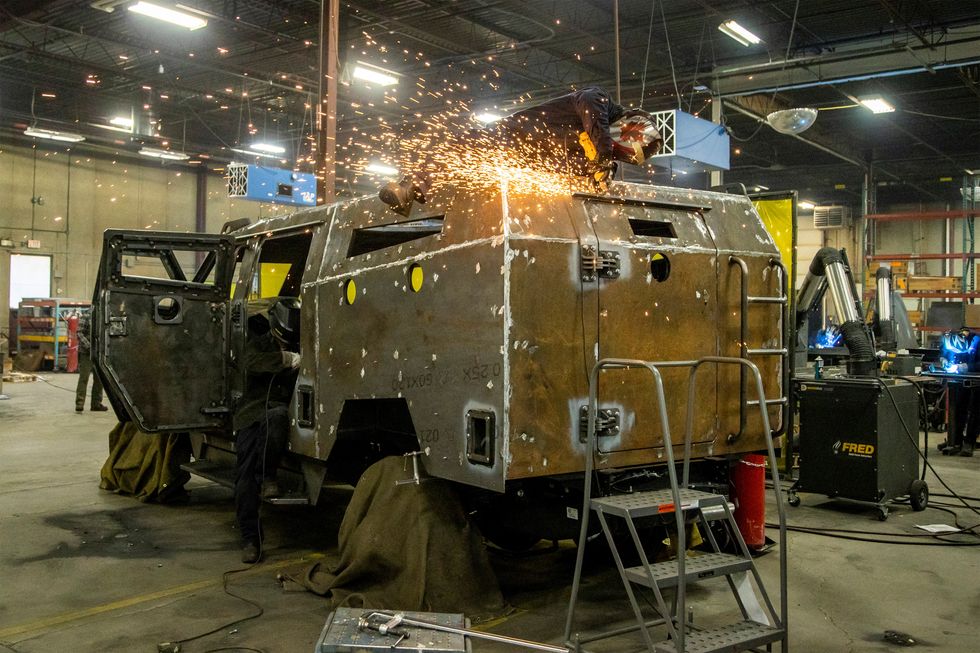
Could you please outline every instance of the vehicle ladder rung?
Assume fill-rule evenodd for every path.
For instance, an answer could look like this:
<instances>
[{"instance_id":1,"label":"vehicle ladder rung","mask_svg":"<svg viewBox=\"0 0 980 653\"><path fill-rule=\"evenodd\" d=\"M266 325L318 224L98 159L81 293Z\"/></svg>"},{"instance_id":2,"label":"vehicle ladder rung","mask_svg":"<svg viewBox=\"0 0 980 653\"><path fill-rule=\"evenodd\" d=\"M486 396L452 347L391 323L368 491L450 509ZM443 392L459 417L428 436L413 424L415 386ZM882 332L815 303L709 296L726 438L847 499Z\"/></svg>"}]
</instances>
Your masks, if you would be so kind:
<instances>
[{"instance_id":1,"label":"vehicle ladder rung","mask_svg":"<svg viewBox=\"0 0 980 653\"><path fill-rule=\"evenodd\" d=\"M689 631L684 638L684 653L733 653L766 645L780 640L785 636L782 629L751 621L743 621L728 625L697 631ZM673 639L655 644L656 653L678 653Z\"/></svg>"},{"instance_id":2,"label":"vehicle ladder rung","mask_svg":"<svg viewBox=\"0 0 980 653\"><path fill-rule=\"evenodd\" d=\"M706 554L685 558L685 579L688 584L702 580L719 577L751 569L752 562L741 556L724 553L707 553ZM659 588L673 587L677 585L679 577L676 559L652 564L650 570L654 580ZM625 569L626 576L633 583L646 587L651 587L651 582L646 567L640 565Z\"/></svg>"},{"instance_id":3,"label":"vehicle ladder rung","mask_svg":"<svg viewBox=\"0 0 980 653\"><path fill-rule=\"evenodd\" d=\"M647 491L593 498L591 504L593 509L600 510L605 514L637 518L662 513L672 513L675 509L673 492L669 489L663 490ZM726 501L725 496L696 490L681 488L679 492L682 510L698 509L701 505L719 504Z\"/></svg>"},{"instance_id":4,"label":"vehicle ladder rung","mask_svg":"<svg viewBox=\"0 0 980 653\"><path fill-rule=\"evenodd\" d=\"M749 356L784 356L788 354L788 350L786 348L774 349L763 348L761 349L747 349L745 353Z\"/></svg>"},{"instance_id":5,"label":"vehicle ladder rung","mask_svg":"<svg viewBox=\"0 0 980 653\"><path fill-rule=\"evenodd\" d=\"M786 304L788 300L786 297L760 296L748 296L747 299L749 304Z\"/></svg>"}]
</instances>

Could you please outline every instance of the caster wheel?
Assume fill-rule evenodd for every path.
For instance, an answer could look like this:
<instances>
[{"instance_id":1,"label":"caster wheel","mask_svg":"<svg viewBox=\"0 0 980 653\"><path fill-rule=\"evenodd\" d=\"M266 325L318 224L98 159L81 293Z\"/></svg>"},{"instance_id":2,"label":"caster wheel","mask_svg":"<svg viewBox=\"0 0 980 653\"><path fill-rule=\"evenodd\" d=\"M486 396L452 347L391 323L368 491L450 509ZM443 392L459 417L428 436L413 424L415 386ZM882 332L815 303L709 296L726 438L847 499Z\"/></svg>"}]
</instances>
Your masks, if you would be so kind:
<instances>
[{"instance_id":1,"label":"caster wheel","mask_svg":"<svg viewBox=\"0 0 980 653\"><path fill-rule=\"evenodd\" d=\"M879 521L887 521L889 512L887 507L882 506L878 508L877 517Z\"/></svg>"},{"instance_id":2,"label":"caster wheel","mask_svg":"<svg viewBox=\"0 0 980 653\"><path fill-rule=\"evenodd\" d=\"M800 497L796 494L791 494L788 498L788 502L790 506L794 507L798 507L801 502Z\"/></svg>"},{"instance_id":3,"label":"caster wheel","mask_svg":"<svg viewBox=\"0 0 980 653\"><path fill-rule=\"evenodd\" d=\"M926 482L917 478L910 484L909 493L911 507L916 511L923 511L928 507L929 497L929 490Z\"/></svg>"}]
</instances>

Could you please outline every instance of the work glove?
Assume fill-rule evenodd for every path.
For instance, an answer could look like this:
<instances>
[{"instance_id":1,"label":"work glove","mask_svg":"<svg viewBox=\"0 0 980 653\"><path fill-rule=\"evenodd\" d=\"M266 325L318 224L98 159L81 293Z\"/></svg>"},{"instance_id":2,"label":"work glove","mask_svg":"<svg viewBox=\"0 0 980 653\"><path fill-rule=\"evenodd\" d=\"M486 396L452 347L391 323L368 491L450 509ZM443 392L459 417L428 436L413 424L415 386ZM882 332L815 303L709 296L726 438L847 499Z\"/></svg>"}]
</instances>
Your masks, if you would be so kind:
<instances>
[{"instance_id":1,"label":"work glove","mask_svg":"<svg viewBox=\"0 0 980 653\"><path fill-rule=\"evenodd\" d=\"M283 351L282 354L284 367L290 369L298 369L300 362L300 356L298 353L287 351Z\"/></svg>"},{"instance_id":2,"label":"work glove","mask_svg":"<svg viewBox=\"0 0 980 653\"><path fill-rule=\"evenodd\" d=\"M604 191L608 188L608 184L614 176L617 169L617 162L610 160L600 160L595 163L590 170L590 179L597 190Z\"/></svg>"}]
</instances>

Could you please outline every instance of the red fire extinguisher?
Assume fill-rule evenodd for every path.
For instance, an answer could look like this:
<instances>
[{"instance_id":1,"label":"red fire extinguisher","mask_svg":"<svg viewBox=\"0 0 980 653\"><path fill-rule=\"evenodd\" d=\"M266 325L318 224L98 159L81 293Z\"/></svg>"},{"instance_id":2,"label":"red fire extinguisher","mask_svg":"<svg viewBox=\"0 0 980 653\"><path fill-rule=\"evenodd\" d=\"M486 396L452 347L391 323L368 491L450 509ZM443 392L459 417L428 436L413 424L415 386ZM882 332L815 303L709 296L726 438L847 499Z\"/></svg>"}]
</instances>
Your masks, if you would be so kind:
<instances>
[{"instance_id":1,"label":"red fire extinguisher","mask_svg":"<svg viewBox=\"0 0 980 653\"><path fill-rule=\"evenodd\" d=\"M77 333L79 320L79 316L76 312L67 318L67 343L66 366L66 371L70 373L75 373L78 369L78 346L79 342Z\"/></svg>"},{"instance_id":2,"label":"red fire extinguisher","mask_svg":"<svg viewBox=\"0 0 980 653\"><path fill-rule=\"evenodd\" d=\"M732 499L735 505L734 518L747 546L751 549L761 549L765 543L765 456L758 454L747 454L734 463L731 473Z\"/></svg>"}]
</instances>

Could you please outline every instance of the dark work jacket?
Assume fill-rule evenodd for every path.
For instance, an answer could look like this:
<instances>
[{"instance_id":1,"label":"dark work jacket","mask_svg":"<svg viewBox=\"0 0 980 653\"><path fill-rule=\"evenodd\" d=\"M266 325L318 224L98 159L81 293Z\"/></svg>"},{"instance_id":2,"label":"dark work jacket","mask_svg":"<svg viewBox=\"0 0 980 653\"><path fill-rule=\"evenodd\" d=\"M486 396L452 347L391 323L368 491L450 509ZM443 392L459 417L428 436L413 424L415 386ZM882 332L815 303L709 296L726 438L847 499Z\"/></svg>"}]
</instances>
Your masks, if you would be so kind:
<instances>
[{"instance_id":1,"label":"dark work jacket","mask_svg":"<svg viewBox=\"0 0 980 653\"><path fill-rule=\"evenodd\" d=\"M583 131L587 132L596 149L599 161L608 161L613 159L613 146L609 131L609 125L624 116L627 111L612 100L608 93L597 87L588 87L554 99L514 114L499 123L501 130L516 132L532 138L541 138L543 130L548 132L547 136L558 141L560 145L570 150L578 149L578 134Z\"/></svg>"},{"instance_id":2,"label":"dark work jacket","mask_svg":"<svg viewBox=\"0 0 980 653\"><path fill-rule=\"evenodd\" d=\"M289 368L284 361L282 347L270 331L260 335L250 331L245 349L246 380L244 393L234 415L234 430L237 431L263 419L268 409L277 406L288 405L296 380L296 371Z\"/></svg>"}]
</instances>

